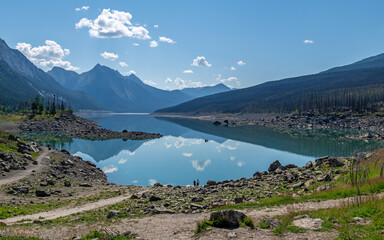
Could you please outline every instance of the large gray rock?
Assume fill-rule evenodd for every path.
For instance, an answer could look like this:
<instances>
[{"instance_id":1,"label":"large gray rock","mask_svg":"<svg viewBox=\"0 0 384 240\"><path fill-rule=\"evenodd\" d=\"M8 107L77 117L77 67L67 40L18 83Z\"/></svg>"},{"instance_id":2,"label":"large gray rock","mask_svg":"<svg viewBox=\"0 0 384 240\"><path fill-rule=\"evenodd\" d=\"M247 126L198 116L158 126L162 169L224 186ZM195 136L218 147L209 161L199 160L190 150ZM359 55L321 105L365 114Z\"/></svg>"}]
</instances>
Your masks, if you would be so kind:
<instances>
[{"instance_id":1,"label":"large gray rock","mask_svg":"<svg viewBox=\"0 0 384 240\"><path fill-rule=\"evenodd\" d=\"M270 173L273 172L281 166L281 163L277 160L272 163L270 165L268 169L268 170Z\"/></svg>"},{"instance_id":2,"label":"large gray rock","mask_svg":"<svg viewBox=\"0 0 384 240\"><path fill-rule=\"evenodd\" d=\"M121 213L119 212L121 211L114 210L110 210L107 215L108 220L109 219Z\"/></svg>"},{"instance_id":3,"label":"large gray rock","mask_svg":"<svg viewBox=\"0 0 384 240\"><path fill-rule=\"evenodd\" d=\"M330 181L331 179L329 174L324 174L320 175L317 179L317 181Z\"/></svg>"},{"instance_id":4,"label":"large gray rock","mask_svg":"<svg viewBox=\"0 0 384 240\"><path fill-rule=\"evenodd\" d=\"M210 221L213 221L215 227L226 228L239 227L239 222L242 222L246 216L244 213L232 210L223 210L225 211L220 211L211 213L210 217Z\"/></svg>"},{"instance_id":5,"label":"large gray rock","mask_svg":"<svg viewBox=\"0 0 384 240\"><path fill-rule=\"evenodd\" d=\"M40 190L36 190L35 194L36 194L37 197L46 197L50 196L50 193L48 191Z\"/></svg>"}]
</instances>

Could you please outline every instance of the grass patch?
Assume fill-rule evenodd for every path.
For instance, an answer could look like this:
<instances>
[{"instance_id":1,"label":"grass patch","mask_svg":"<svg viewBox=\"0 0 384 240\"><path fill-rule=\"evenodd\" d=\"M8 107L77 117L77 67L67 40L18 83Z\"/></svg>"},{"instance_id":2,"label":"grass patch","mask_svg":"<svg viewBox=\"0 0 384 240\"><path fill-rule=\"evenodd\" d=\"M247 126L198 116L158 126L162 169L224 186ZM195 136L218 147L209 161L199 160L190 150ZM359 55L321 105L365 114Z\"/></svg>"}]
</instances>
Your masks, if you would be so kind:
<instances>
[{"instance_id":1,"label":"grass patch","mask_svg":"<svg viewBox=\"0 0 384 240\"><path fill-rule=\"evenodd\" d=\"M210 228L213 227L213 221L205 220L200 222L197 225L195 232L194 232L196 236L200 234Z\"/></svg>"},{"instance_id":2,"label":"grass patch","mask_svg":"<svg viewBox=\"0 0 384 240\"><path fill-rule=\"evenodd\" d=\"M255 225L253 219L249 217L245 217L242 222L239 223L240 227L250 227L252 229L256 228L255 227Z\"/></svg>"},{"instance_id":3,"label":"grass patch","mask_svg":"<svg viewBox=\"0 0 384 240\"><path fill-rule=\"evenodd\" d=\"M137 235L135 235L123 236L119 234L115 235L116 234L111 234L103 233L98 231L94 231L81 238L81 240L96 240L94 239L103 240L125 240L134 239L139 236Z\"/></svg>"}]
</instances>

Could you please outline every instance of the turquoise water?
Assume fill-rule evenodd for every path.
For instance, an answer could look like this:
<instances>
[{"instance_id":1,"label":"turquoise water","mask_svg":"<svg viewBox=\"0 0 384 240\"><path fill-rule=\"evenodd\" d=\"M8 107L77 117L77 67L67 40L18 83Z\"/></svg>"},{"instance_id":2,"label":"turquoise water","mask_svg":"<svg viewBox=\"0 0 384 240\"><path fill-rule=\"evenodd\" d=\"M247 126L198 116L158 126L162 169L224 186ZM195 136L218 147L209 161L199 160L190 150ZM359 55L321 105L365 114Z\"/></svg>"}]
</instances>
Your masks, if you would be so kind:
<instances>
[{"instance_id":1,"label":"turquoise water","mask_svg":"<svg viewBox=\"0 0 384 240\"><path fill-rule=\"evenodd\" d=\"M159 182L163 184L182 185L191 185L194 179L199 179L202 184L209 180L219 181L252 176L254 172L267 170L271 162L278 160L283 164L294 163L300 167L309 161L325 155L340 156L348 156L355 153L377 147L377 142L360 141L339 138L351 132L325 130L320 132L306 131L295 132L290 130L285 133L258 126L229 127L223 126L214 126L212 122L177 118L164 118L147 115L137 115L128 114L124 115L87 116L89 118L98 122L102 127L119 131L124 129L157 133L161 133L164 137L158 139L137 141L131 140L118 140L94 141L79 139L62 139L49 142L39 141L48 144L53 144L58 148L64 148L73 154L96 163L107 175L110 182L127 185L137 185L146 186Z\"/></svg>"}]
</instances>

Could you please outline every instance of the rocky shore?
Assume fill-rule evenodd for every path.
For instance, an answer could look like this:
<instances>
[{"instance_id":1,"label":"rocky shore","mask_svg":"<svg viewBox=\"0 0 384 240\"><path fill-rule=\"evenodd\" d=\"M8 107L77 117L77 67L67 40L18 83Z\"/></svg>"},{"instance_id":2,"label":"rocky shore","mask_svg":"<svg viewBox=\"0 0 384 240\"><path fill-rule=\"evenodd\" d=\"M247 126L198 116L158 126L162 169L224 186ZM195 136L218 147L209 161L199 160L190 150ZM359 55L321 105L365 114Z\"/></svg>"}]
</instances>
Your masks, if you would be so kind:
<instances>
[{"instance_id":1,"label":"rocky shore","mask_svg":"<svg viewBox=\"0 0 384 240\"><path fill-rule=\"evenodd\" d=\"M41 118L27 119L19 123L19 129L22 131L52 131L61 132L64 136L81 138L102 140L111 139L131 139L136 140L158 138L162 137L162 135L157 133L150 133L131 131L124 130L120 132L108 130L108 129L99 128L100 126L95 122L75 115L70 113L66 113L58 117L46 118Z\"/></svg>"},{"instance_id":2,"label":"rocky shore","mask_svg":"<svg viewBox=\"0 0 384 240\"><path fill-rule=\"evenodd\" d=\"M214 125L218 126L222 125L231 127L247 125L258 125L268 127L278 127L285 128L289 127L304 128L344 128L377 131L384 131L384 117L379 114L360 115L354 114L323 114L325 115L311 113L295 114L269 113L252 113L247 114L226 114L204 115L196 115L177 116L180 117L211 121ZM167 116L166 114L161 116Z\"/></svg>"}]
</instances>

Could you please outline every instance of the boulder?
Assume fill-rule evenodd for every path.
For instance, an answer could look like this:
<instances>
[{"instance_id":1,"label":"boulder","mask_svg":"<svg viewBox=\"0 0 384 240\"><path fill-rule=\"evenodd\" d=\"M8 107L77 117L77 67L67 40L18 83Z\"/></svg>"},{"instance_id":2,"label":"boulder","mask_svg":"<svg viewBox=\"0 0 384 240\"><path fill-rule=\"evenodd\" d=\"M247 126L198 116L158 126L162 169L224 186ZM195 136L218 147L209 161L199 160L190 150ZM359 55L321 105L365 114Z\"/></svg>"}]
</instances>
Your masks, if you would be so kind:
<instances>
[{"instance_id":1,"label":"boulder","mask_svg":"<svg viewBox=\"0 0 384 240\"><path fill-rule=\"evenodd\" d=\"M50 196L50 193L48 191L40 190L36 190L35 194L36 194L37 197L46 197Z\"/></svg>"},{"instance_id":2,"label":"boulder","mask_svg":"<svg viewBox=\"0 0 384 240\"><path fill-rule=\"evenodd\" d=\"M243 198L245 197L237 197L239 198L235 198L234 200L236 204L243 203L245 199Z\"/></svg>"},{"instance_id":3,"label":"boulder","mask_svg":"<svg viewBox=\"0 0 384 240\"><path fill-rule=\"evenodd\" d=\"M210 221L213 221L213 225L216 227L225 228L234 228L239 227L239 222L242 222L246 216L244 213L238 211L230 210L226 210L222 211L212 212L210 216Z\"/></svg>"},{"instance_id":4,"label":"boulder","mask_svg":"<svg viewBox=\"0 0 384 240\"><path fill-rule=\"evenodd\" d=\"M270 173L273 172L281 166L281 163L277 160L272 163L270 165L268 169L268 170Z\"/></svg>"},{"instance_id":5,"label":"boulder","mask_svg":"<svg viewBox=\"0 0 384 240\"><path fill-rule=\"evenodd\" d=\"M294 189L300 188L300 187L304 186L304 183L302 182L298 182L300 183L293 184L292 187Z\"/></svg>"},{"instance_id":6,"label":"boulder","mask_svg":"<svg viewBox=\"0 0 384 240\"><path fill-rule=\"evenodd\" d=\"M132 194L130 198L133 199L138 199L140 197L136 196L138 195Z\"/></svg>"},{"instance_id":7,"label":"boulder","mask_svg":"<svg viewBox=\"0 0 384 240\"><path fill-rule=\"evenodd\" d=\"M40 184L40 186L48 186L48 182L46 181L41 181Z\"/></svg>"},{"instance_id":8,"label":"boulder","mask_svg":"<svg viewBox=\"0 0 384 240\"><path fill-rule=\"evenodd\" d=\"M305 168L312 168L313 164L312 161L308 161L305 166Z\"/></svg>"},{"instance_id":9,"label":"boulder","mask_svg":"<svg viewBox=\"0 0 384 240\"><path fill-rule=\"evenodd\" d=\"M196 204L192 203L191 205L190 203L190 208L193 210L203 209L204 207L198 204Z\"/></svg>"},{"instance_id":10,"label":"boulder","mask_svg":"<svg viewBox=\"0 0 384 240\"><path fill-rule=\"evenodd\" d=\"M149 201L154 202L152 201L157 201L162 200L162 198L158 196L152 195L149 199Z\"/></svg>"},{"instance_id":11,"label":"boulder","mask_svg":"<svg viewBox=\"0 0 384 240\"><path fill-rule=\"evenodd\" d=\"M284 168L288 168L288 169L292 168L296 168L298 167L294 164L289 164L284 166L286 167Z\"/></svg>"},{"instance_id":12,"label":"boulder","mask_svg":"<svg viewBox=\"0 0 384 240\"><path fill-rule=\"evenodd\" d=\"M163 187L163 185L159 183L156 183L152 186L157 187Z\"/></svg>"},{"instance_id":13,"label":"boulder","mask_svg":"<svg viewBox=\"0 0 384 240\"><path fill-rule=\"evenodd\" d=\"M114 210L110 210L107 215L107 219L111 218L121 213L119 212L121 211Z\"/></svg>"},{"instance_id":14,"label":"boulder","mask_svg":"<svg viewBox=\"0 0 384 240\"><path fill-rule=\"evenodd\" d=\"M324 174L320 175L317 179L317 181L330 181L331 179L329 174Z\"/></svg>"},{"instance_id":15,"label":"boulder","mask_svg":"<svg viewBox=\"0 0 384 240\"><path fill-rule=\"evenodd\" d=\"M64 181L64 186L69 187L71 187L71 183L68 181Z\"/></svg>"},{"instance_id":16,"label":"boulder","mask_svg":"<svg viewBox=\"0 0 384 240\"><path fill-rule=\"evenodd\" d=\"M206 185L211 186L218 184L215 182L217 181L209 180L208 180L206 184Z\"/></svg>"}]
</instances>

